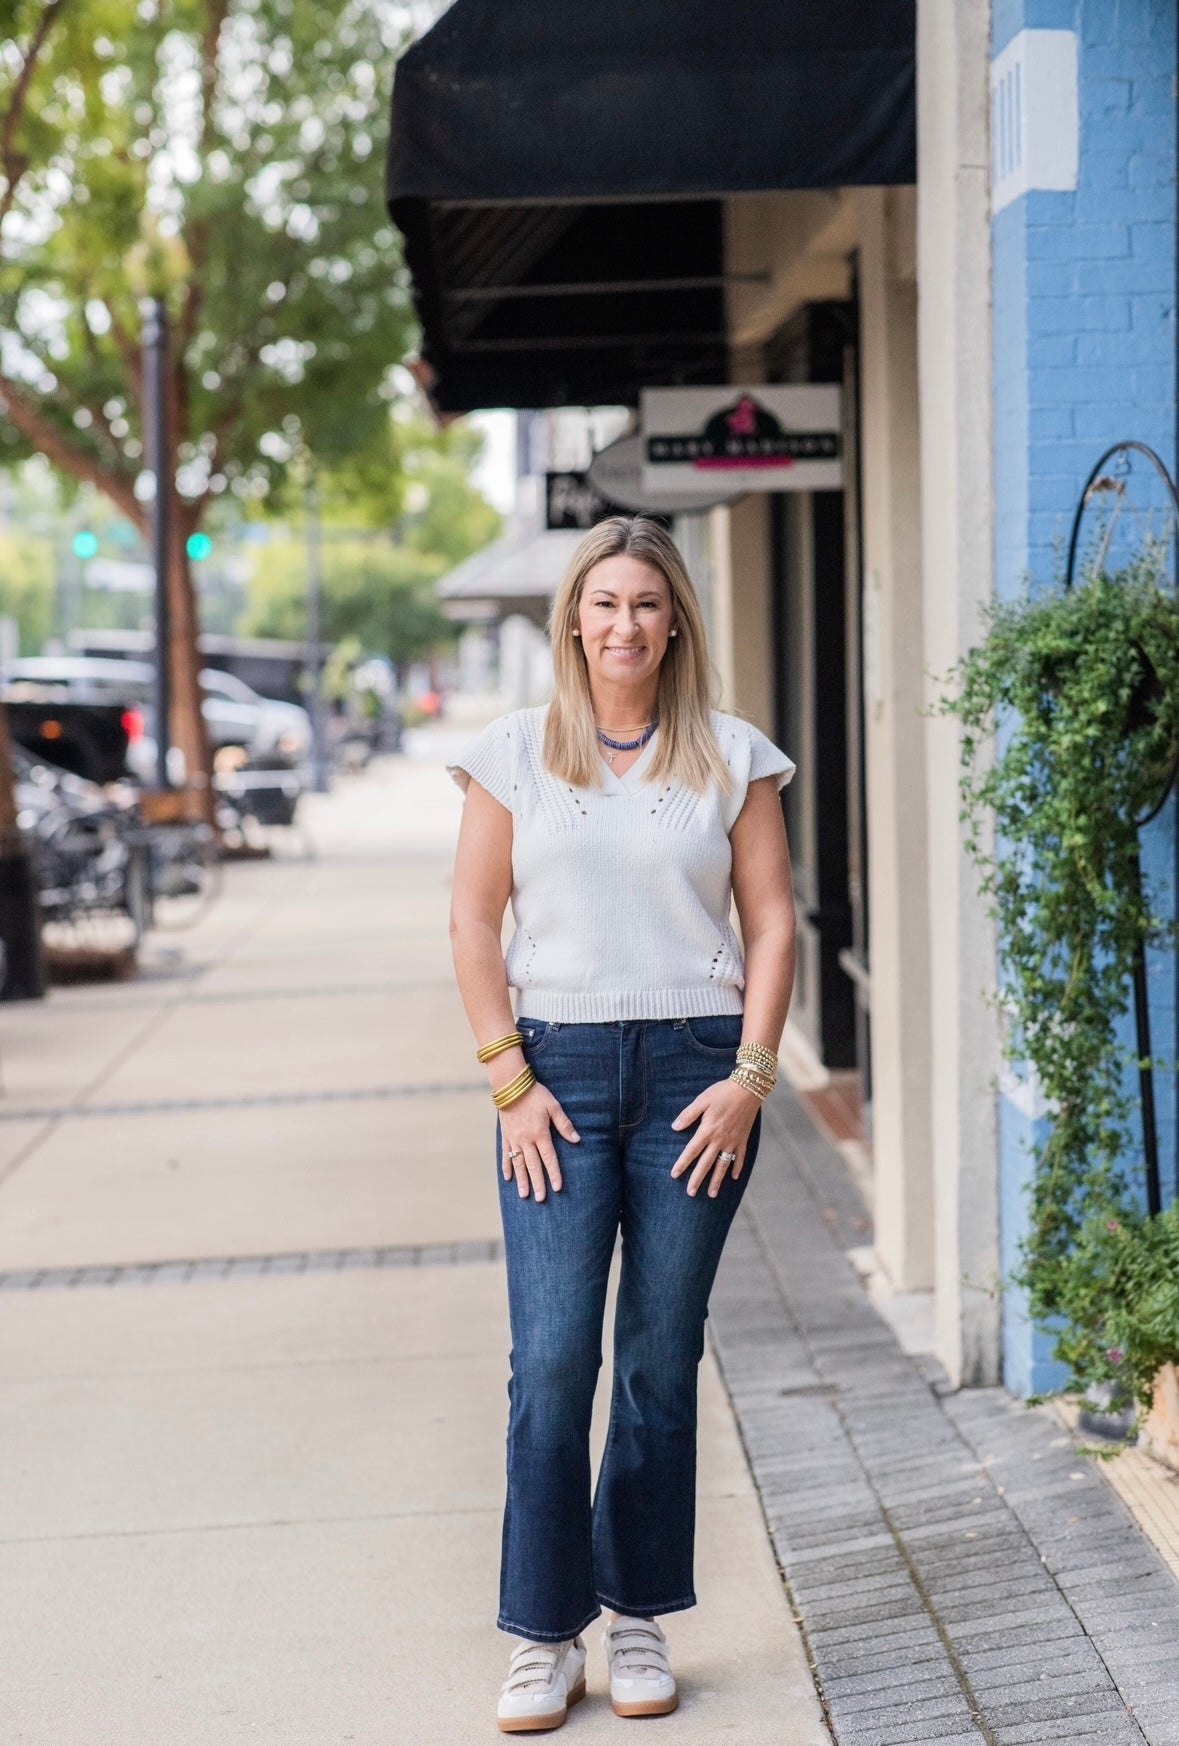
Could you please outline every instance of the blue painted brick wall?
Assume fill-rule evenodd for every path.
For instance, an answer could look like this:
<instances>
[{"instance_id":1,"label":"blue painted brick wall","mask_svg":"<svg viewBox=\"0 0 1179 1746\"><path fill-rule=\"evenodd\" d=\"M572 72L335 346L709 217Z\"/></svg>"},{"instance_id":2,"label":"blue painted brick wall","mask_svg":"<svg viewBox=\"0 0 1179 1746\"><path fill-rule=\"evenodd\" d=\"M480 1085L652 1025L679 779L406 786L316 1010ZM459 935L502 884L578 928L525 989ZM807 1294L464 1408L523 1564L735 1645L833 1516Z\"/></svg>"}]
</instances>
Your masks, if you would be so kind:
<instances>
[{"instance_id":1,"label":"blue painted brick wall","mask_svg":"<svg viewBox=\"0 0 1179 1746\"><path fill-rule=\"evenodd\" d=\"M993 220L995 555L997 593L1008 599L1029 579L1034 589L1056 585L1073 510L1086 476L1104 448L1130 436L1151 444L1174 469L1176 448L1176 8L1173 0L994 0L991 51L997 55L1021 29L1071 29L1078 36L1080 143L1079 186L1071 193L1032 191L1003 209ZM1029 1143L1044 1131L1004 1098L1000 1114L1002 1251L1006 1271L1014 1264L1025 1223ZM1008 1288L1004 1298L1005 1381L1019 1392L1037 1392L1059 1381L1047 1337L1030 1329L1018 1294ZM1173 954L1154 953L1149 965L1155 1053L1174 1056L1175 964ZM1143 835L1144 870L1173 913L1175 801ZM1172 1075L1156 1075L1164 1190L1175 1191L1175 1089ZM1162 499L1135 486L1136 501L1161 507ZM1125 1042L1132 1046L1132 1025L1126 1019Z\"/></svg>"}]
</instances>

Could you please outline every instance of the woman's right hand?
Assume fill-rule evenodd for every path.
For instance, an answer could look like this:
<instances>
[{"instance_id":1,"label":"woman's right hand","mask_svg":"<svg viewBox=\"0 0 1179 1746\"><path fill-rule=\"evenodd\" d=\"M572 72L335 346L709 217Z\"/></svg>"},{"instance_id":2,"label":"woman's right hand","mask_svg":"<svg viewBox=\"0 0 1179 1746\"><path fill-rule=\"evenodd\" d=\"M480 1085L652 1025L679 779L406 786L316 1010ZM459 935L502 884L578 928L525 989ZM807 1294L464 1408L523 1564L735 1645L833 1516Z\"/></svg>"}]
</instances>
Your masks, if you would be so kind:
<instances>
[{"instance_id":1,"label":"woman's right hand","mask_svg":"<svg viewBox=\"0 0 1179 1746\"><path fill-rule=\"evenodd\" d=\"M551 1131L554 1127L565 1139L577 1143L580 1136L554 1095L538 1081L499 1114L504 1181L510 1181L514 1173L520 1198L527 1198L531 1191L539 1203L546 1197L546 1175L555 1192L562 1188L562 1178Z\"/></svg>"}]
</instances>

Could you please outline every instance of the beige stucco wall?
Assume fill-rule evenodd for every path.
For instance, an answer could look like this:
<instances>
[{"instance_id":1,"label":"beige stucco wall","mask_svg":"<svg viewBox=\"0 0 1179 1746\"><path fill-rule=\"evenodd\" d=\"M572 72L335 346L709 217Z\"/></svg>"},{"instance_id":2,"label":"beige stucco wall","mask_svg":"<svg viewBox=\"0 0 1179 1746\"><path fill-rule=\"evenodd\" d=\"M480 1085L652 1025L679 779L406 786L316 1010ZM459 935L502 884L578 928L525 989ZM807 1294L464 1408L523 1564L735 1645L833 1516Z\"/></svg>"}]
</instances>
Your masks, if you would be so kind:
<instances>
[{"instance_id":1,"label":"beige stucco wall","mask_svg":"<svg viewBox=\"0 0 1179 1746\"><path fill-rule=\"evenodd\" d=\"M856 240L857 206L853 190L781 191L729 196L725 209L725 257L729 286L727 296L730 342L736 351L763 344L803 302L847 298L852 292L851 254ZM748 375L742 368L739 379L749 382L762 380L761 375Z\"/></svg>"},{"instance_id":2,"label":"beige stucco wall","mask_svg":"<svg viewBox=\"0 0 1179 1746\"><path fill-rule=\"evenodd\" d=\"M722 708L738 710L771 737L774 732L772 636L769 531L769 512L765 495L757 494L711 512L715 638L714 654L722 682Z\"/></svg>"},{"instance_id":3,"label":"beige stucco wall","mask_svg":"<svg viewBox=\"0 0 1179 1746\"><path fill-rule=\"evenodd\" d=\"M922 662L923 620L917 348L916 189L864 190L859 196L861 473L863 589L865 779L868 823L868 889L871 990L872 1131L876 1250L891 1283L902 1289L926 1289L934 1284L934 1206L930 1095L930 960Z\"/></svg>"},{"instance_id":4,"label":"beige stucco wall","mask_svg":"<svg viewBox=\"0 0 1179 1746\"><path fill-rule=\"evenodd\" d=\"M988 84L989 6L985 0L918 0L918 204L919 338L925 663L934 675L943 675L978 633L978 609L992 589L992 534ZM925 731L930 935L931 1103L936 1211L936 1323L938 1352L954 1380L967 1384L992 1384L1000 1374L997 1111L992 1085L998 1062L996 1023L983 994L994 982L995 940L963 849L958 814L958 735L951 719L929 719Z\"/></svg>"}]
</instances>

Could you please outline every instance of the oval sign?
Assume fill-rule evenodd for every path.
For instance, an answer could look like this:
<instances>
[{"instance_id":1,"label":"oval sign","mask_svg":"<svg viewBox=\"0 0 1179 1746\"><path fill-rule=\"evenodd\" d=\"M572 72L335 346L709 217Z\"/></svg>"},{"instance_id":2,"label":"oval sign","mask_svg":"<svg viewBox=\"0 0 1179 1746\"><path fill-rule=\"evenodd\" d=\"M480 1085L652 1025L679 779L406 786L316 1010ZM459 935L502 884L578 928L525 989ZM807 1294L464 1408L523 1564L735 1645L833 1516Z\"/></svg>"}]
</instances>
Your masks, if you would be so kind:
<instances>
[{"instance_id":1,"label":"oval sign","mask_svg":"<svg viewBox=\"0 0 1179 1746\"><path fill-rule=\"evenodd\" d=\"M593 456L588 469L588 479L603 497L632 511L663 515L700 512L735 501L745 494L745 485L726 487L720 479L710 481L708 489L686 492L663 488L657 494L647 490L643 483L643 439L639 432L620 437Z\"/></svg>"}]
</instances>

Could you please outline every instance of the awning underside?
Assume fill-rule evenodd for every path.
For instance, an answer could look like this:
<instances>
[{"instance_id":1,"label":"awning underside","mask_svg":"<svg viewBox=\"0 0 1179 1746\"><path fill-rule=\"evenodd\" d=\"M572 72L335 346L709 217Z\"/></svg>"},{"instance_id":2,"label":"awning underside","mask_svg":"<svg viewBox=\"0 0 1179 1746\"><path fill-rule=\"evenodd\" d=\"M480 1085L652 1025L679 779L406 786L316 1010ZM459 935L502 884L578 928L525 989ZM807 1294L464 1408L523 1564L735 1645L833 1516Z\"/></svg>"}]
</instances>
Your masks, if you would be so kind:
<instances>
[{"instance_id":1,"label":"awning underside","mask_svg":"<svg viewBox=\"0 0 1179 1746\"><path fill-rule=\"evenodd\" d=\"M396 75L389 163L389 211L403 232L438 405L444 410L632 400L644 384L720 380L727 378L723 195L769 189L908 182L915 177L913 0L737 0L705 6L682 0L549 0L541 7L506 0L458 0L403 58Z\"/></svg>"},{"instance_id":2,"label":"awning underside","mask_svg":"<svg viewBox=\"0 0 1179 1746\"><path fill-rule=\"evenodd\" d=\"M426 339L425 356L439 376L436 397L445 410L456 411L484 405L531 405L626 402L633 397L636 374L652 381L710 379L727 368L721 205L715 201L655 205L439 207L429 217L430 252L426 261L411 247L410 257Z\"/></svg>"}]
</instances>

